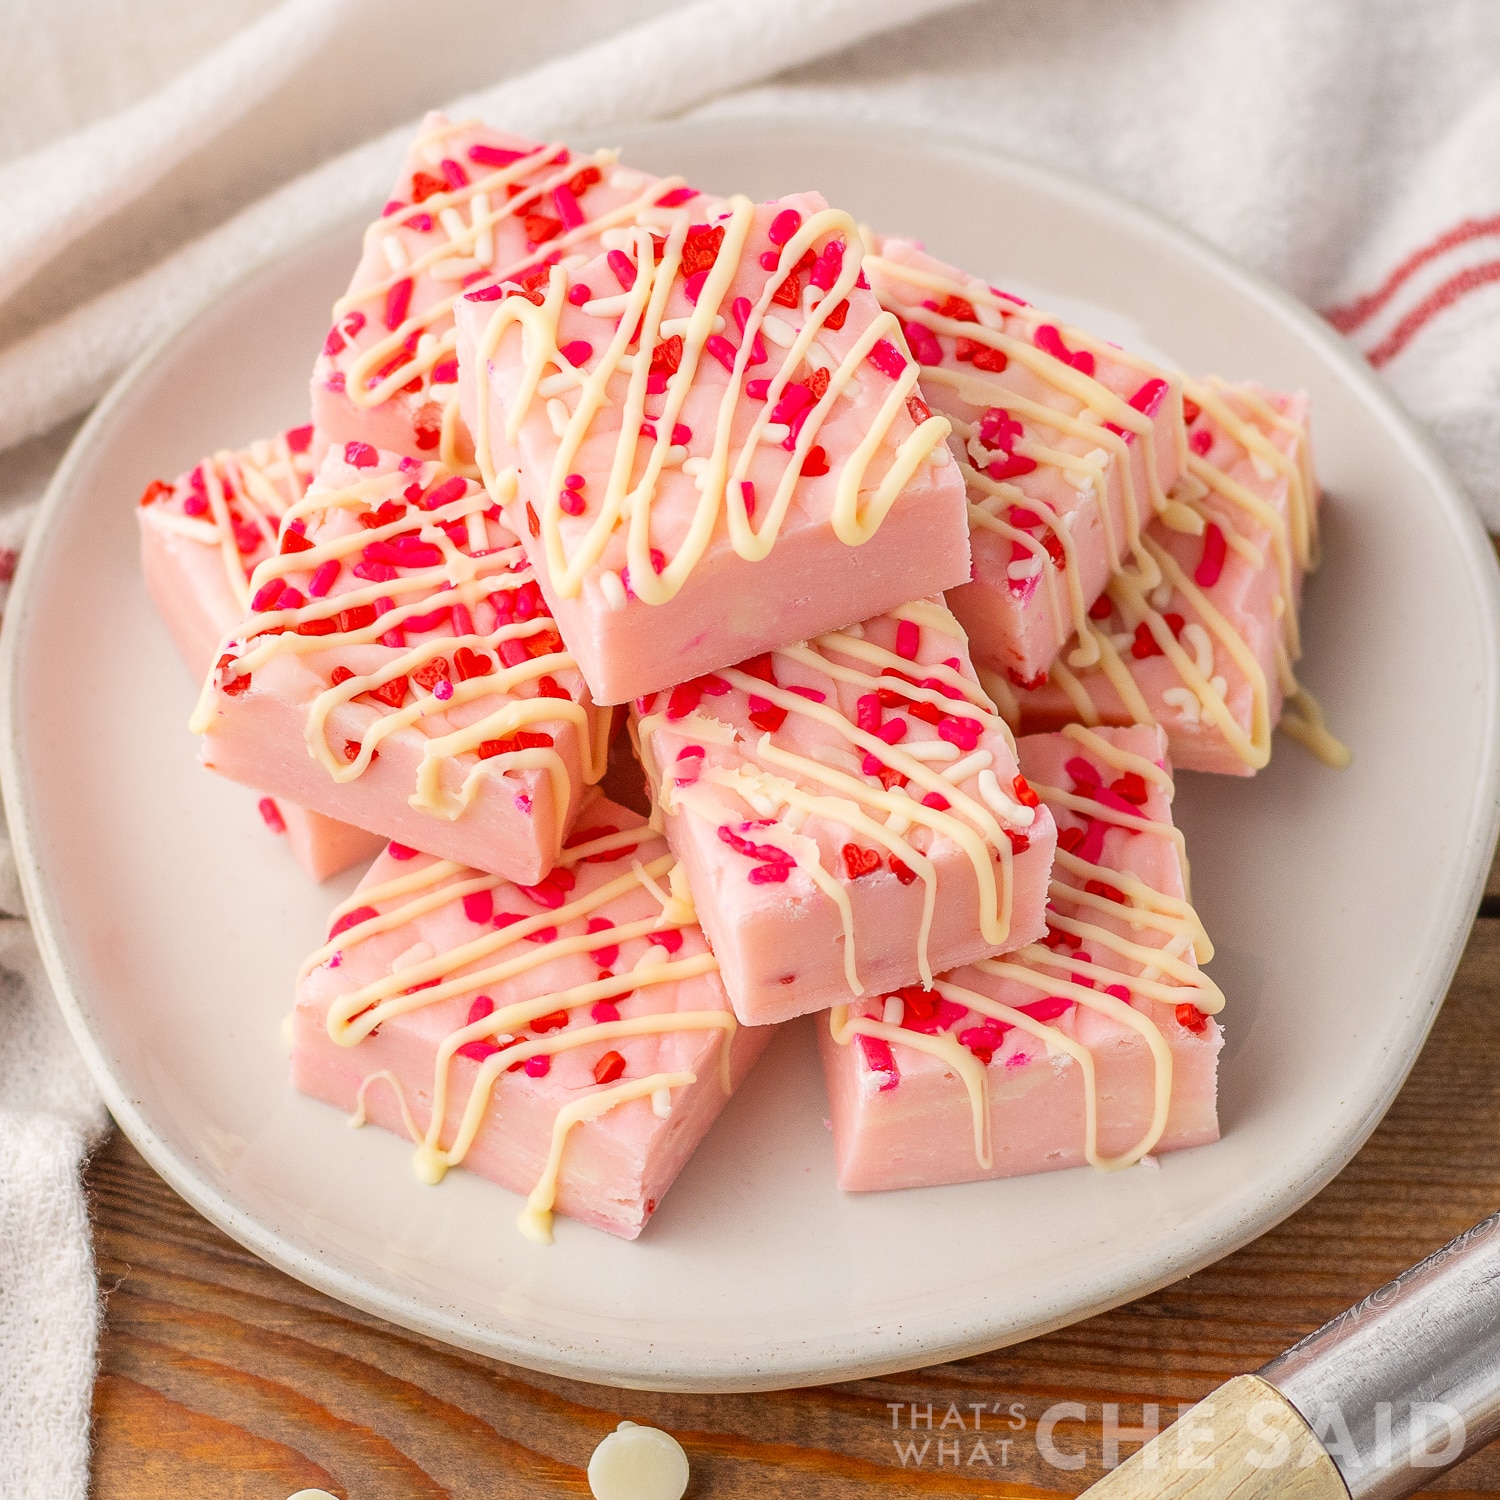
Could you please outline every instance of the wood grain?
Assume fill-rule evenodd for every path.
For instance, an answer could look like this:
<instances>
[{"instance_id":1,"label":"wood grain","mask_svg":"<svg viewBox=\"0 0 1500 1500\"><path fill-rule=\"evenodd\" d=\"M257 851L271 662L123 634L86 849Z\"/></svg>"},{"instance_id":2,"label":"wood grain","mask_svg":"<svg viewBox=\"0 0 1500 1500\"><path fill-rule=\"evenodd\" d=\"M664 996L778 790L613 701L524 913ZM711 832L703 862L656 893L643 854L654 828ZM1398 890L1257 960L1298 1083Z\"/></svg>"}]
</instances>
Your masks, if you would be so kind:
<instances>
[{"instance_id":1,"label":"wood grain","mask_svg":"<svg viewBox=\"0 0 1500 1500\"><path fill-rule=\"evenodd\" d=\"M1117 1403L1120 1425L1140 1427L1143 1403L1157 1403L1163 1424L1231 1376L1254 1369L1297 1338L1500 1204L1500 916L1480 918L1430 1043L1388 1117L1343 1174L1301 1212L1242 1251L1156 1295L1016 1348L885 1379L762 1395L704 1397L627 1393L532 1374L443 1347L332 1302L275 1271L213 1229L164 1185L117 1134L88 1168L107 1317L94 1407L97 1500L158 1500L163 1493L274 1500L313 1484L350 1500L587 1495L584 1467L595 1444L624 1417L676 1432L692 1459L694 1500L781 1494L811 1500L887 1494L1073 1496L1105 1471L1104 1403ZM1435 1488L1478 1495L1500 1491L1500 1446L1476 1456ZM1060 1402L1079 1402L1084 1415L1055 1425L1055 1452L1082 1456L1080 1468L1055 1468L1039 1452L1036 1420Z\"/></svg>"}]
</instances>

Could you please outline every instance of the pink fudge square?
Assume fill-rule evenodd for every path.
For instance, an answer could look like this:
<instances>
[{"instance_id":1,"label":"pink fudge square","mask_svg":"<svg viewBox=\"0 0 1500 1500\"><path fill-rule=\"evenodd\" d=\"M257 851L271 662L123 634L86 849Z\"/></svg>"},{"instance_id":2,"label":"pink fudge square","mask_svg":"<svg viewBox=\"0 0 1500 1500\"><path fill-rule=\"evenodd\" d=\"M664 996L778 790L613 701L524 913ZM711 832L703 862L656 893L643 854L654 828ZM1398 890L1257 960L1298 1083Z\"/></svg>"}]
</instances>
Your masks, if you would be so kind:
<instances>
[{"instance_id":1,"label":"pink fudge square","mask_svg":"<svg viewBox=\"0 0 1500 1500\"><path fill-rule=\"evenodd\" d=\"M561 265L528 295L504 287L475 288L457 306L462 400L490 492L525 515L515 520L567 641L597 702L619 703L962 582L968 577L968 537L962 481L944 440L949 424L928 412L898 325L865 287L858 225L813 193L757 205L740 196L659 236L624 226L604 236L605 253L575 271Z\"/></svg>"},{"instance_id":2,"label":"pink fudge square","mask_svg":"<svg viewBox=\"0 0 1500 1500\"><path fill-rule=\"evenodd\" d=\"M219 451L170 483L152 481L138 506L143 574L150 594L190 672L200 681L209 671L222 638L243 618L249 599L249 578L254 566L275 552L280 516L302 497L312 479L311 427L299 427L236 452ZM260 811L273 832L284 832L296 860L310 877L319 881L375 856L383 843L377 836L288 803L262 798Z\"/></svg>"},{"instance_id":3,"label":"pink fudge square","mask_svg":"<svg viewBox=\"0 0 1500 1500\"><path fill-rule=\"evenodd\" d=\"M1213 952L1185 896L1179 834L1172 826L1164 738L1156 728L1082 730L1076 726L1063 733L1022 738L1018 744L1021 768L1057 818L1059 834L1045 939L1010 955L945 973L934 988L869 998L835 1011L820 1035L841 1187L856 1191L906 1188L1026 1174L1091 1163L1105 1169L1218 1139L1216 1080L1222 994L1196 966Z\"/></svg>"},{"instance_id":4,"label":"pink fudge square","mask_svg":"<svg viewBox=\"0 0 1500 1500\"><path fill-rule=\"evenodd\" d=\"M673 858L641 816L595 796L547 882L530 889L392 845L333 916L329 941L304 964L294 1014L292 1076L297 1089L415 1141L417 1173L432 1183L458 1164L528 1198L519 1227L533 1238L550 1240L553 1211L631 1240L640 1233L682 1167L768 1040L768 1031L737 1028L690 905L674 895Z\"/></svg>"},{"instance_id":5,"label":"pink fudge square","mask_svg":"<svg viewBox=\"0 0 1500 1500\"><path fill-rule=\"evenodd\" d=\"M1028 944L1041 935L1056 828L1020 778L1010 737L977 683L958 624L938 600L928 600L693 681L637 705L633 720L646 769L737 1014L747 1025L777 1022L868 994L930 979L945 968Z\"/></svg>"},{"instance_id":6,"label":"pink fudge square","mask_svg":"<svg viewBox=\"0 0 1500 1500\"><path fill-rule=\"evenodd\" d=\"M599 251L599 232L615 222L666 224L699 196L675 178L659 179L620 165L613 150L575 153L556 143L545 145L471 121L455 123L433 112L425 120L382 216L367 228L361 257L348 290L333 307L333 321L311 377L312 412L322 443L359 440L403 454L439 459L454 470L467 471L473 448L458 411L453 302L465 286L509 275L524 279L559 259L578 265Z\"/></svg>"},{"instance_id":7,"label":"pink fudge square","mask_svg":"<svg viewBox=\"0 0 1500 1500\"><path fill-rule=\"evenodd\" d=\"M1080 627L1111 576L1136 551L1143 526L1162 510L1186 460L1180 377L1094 337L937 260L909 241L887 237L865 264L880 305L900 318L910 347L922 366L923 392L931 408L949 418L969 496L973 580L948 592L949 605L976 643L976 659L1016 683L1029 683L1045 671L1068 636Z\"/></svg>"},{"instance_id":8,"label":"pink fudge square","mask_svg":"<svg viewBox=\"0 0 1500 1500\"><path fill-rule=\"evenodd\" d=\"M1172 760L1177 767L1247 776L1266 764L1285 699L1295 697L1297 713L1287 715L1286 726L1336 764L1343 749L1322 730L1316 707L1299 692L1291 668L1300 655L1298 613L1303 575L1315 559L1318 491L1307 433L1307 397L1212 381L1188 383L1189 471L1174 492L1174 511L1147 527L1148 576L1135 567L1118 574L1079 636L1052 666L1047 682L1028 692L998 679L986 681L1007 720L1022 732L1051 729L1074 719L1093 724L1159 723L1166 732ZM1086 639L1097 661L1080 666L1078 647Z\"/></svg>"},{"instance_id":9,"label":"pink fudge square","mask_svg":"<svg viewBox=\"0 0 1500 1500\"><path fill-rule=\"evenodd\" d=\"M251 578L251 611L219 649L193 721L207 766L230 777L429 852L532 884L547 874L589 785L604 769L610 715L595 709L552 623L520 547L481 487L434 464L402 459L354 441L329 453L307 495L283 516L279 553L260 562Z\"/></svg>"}]
</instances>

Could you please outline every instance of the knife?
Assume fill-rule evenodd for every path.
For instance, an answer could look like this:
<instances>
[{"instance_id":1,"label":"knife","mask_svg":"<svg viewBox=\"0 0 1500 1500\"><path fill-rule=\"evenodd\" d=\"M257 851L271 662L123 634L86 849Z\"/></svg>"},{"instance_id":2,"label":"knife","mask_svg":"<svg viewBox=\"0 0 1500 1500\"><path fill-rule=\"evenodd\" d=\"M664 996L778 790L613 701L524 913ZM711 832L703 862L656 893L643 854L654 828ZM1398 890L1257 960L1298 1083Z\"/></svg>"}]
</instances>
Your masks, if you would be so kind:
<instances>
[{"instance_id":1,"label":"knife","mask_svg":"<svg viewBox=\"0 0 1500 1500\"><path fill-rule=\"evenodd\" d=\"M1257 1371L1230 1380L1084 1493L1092 1500L1265 1500L1274 1495L1297 1500L1399 1500L1500 1435L1500 1217L1497 1212L1347 1310Z\"/></svg>"}]
</instances>

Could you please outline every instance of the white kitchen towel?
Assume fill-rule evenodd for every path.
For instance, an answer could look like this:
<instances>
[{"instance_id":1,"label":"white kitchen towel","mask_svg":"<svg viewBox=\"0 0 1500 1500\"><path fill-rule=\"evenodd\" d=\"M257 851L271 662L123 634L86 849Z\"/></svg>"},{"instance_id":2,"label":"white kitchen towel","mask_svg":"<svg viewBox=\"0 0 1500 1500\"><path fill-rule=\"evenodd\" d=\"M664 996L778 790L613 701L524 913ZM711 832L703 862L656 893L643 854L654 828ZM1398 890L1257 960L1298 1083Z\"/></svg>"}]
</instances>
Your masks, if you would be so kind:
<instances>
[{"instance_id":1,"label":"white kitchen towel","mask_svg":"<svg viewBox=\"0 0 1500 1500\"><path fill-rule=\"evenodd\" d=\"M74 418L155 334L296 240L313 236L386 188L411 119L438 104L543 136L696 109L722 114L772 110L899 123L1004 148L1105 184L1188 225L1325 312L1370 358L1437 439L1492 528L1500 526L1500 9L1492 0L1131 0L985 0L563 0L527 7L514 0L135 0L0 0L0 515L14 531ZM101 1124L98 1106L49 1002L0 844L0 1496L83 1496L95 1309L76 1161Z\"/></svg>"}]
</instances>

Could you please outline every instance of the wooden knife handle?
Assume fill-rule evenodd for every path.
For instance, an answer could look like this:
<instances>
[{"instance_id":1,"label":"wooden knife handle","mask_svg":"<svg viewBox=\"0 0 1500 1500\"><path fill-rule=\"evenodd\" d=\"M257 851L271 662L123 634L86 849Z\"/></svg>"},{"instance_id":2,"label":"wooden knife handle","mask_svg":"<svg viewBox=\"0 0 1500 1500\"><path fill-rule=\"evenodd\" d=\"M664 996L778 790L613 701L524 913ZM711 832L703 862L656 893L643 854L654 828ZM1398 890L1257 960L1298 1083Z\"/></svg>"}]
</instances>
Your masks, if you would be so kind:
<instances>
[{"instance_id":1,"label":"wooden knife handle","mask_svg":"<svg viewBox=\"0 0 1500 1500\"><path fill-rule=\"evenodd\" d=\"M1230 1380L1087 1491L1090 1500L1272 1500L1349 1500L1349 1492L1338 1470L1300 1413L1278 1390L1257 1375L1247 1374Z\"/></svg>"}]
</instances>

